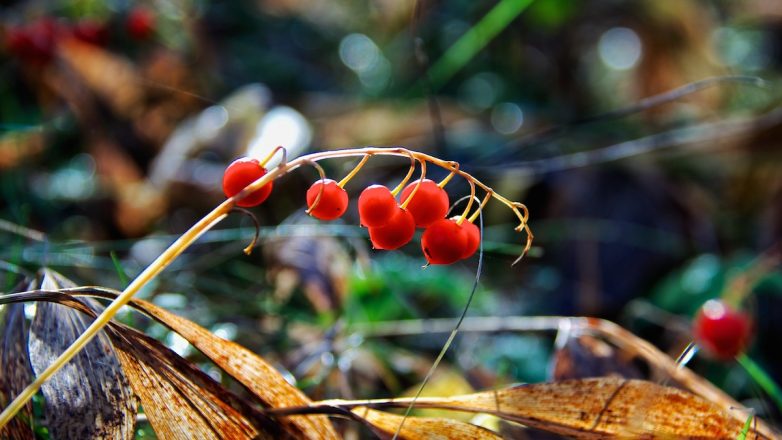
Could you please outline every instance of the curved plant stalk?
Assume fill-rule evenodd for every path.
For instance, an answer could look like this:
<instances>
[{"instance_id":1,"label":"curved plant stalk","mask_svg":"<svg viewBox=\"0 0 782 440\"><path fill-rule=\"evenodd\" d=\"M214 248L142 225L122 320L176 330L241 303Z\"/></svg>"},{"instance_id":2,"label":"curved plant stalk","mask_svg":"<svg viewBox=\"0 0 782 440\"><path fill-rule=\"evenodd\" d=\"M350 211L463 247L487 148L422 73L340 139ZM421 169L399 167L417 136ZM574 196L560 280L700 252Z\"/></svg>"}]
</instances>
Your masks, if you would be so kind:
<instances>
[{"instance_id":1,"label":"curved plant stalk","mask_svg":"<svg viewBox=\"0 0 782 440\"><path fill-rule=\"evenodd\" d=\"M415 170L416 162L416 158L410 153L410 159L411 163L408 171L406 175L395 188L391 191L391 193L395 198L398 194L404 187L408 182L412 176Z\"/></svg>"},{"instance_id":2,"label":"curved plant stalk","mask_svg":"<svg viewBox=\"0 0 782 440\"><path fill-rule=\"evenodd\" d=\"M261 227L258 219L252 212L248 210L243 208L236 207L232 209L232 212L236 212L244 215L250 218L253 223L255 230L253 238L249 244L242 250L247 256L251 255L253 249L259 240ZM118 262L113 252L112 253L112 259L115 263L115 266L119 267L117 264ZM123 275L119 278L125 278L124 272L119 272ZM122 283L127 285L127 279Z\"/></svg>"},{"instance_id":3,"label":"curved plant stalk","mask_svg":"<svg viewBox=\"0 0 782 440\"><path fill-rule=\"evenodd\" d=\"M359 163L354 167L352 171L341 180L339 181L338 186L342 188L356 175L365 164L372 155L370 154L365 154Z\"/></svg>"},{"instance_id":4,"label":"curved plant stalk","mask_svg":"<svg viewBox=\"0 0 782 440\"><path fill-rule=\"evenodd\" d=\"M282 156L281 159L280 164L283 165L287 163L287 150L282 146L277 146L262 160L258 163L261 167L265 167L268 163L274 156L278 152L282 152Z\"/></svg>"},{"instance_id":5,"label":"curved plant stalk","mask_svg":"<svg viewBox=\"0 0 782 440\"><path fill-rule=\"evenodd\" d=\"M313 202L312 206L309 207L305 212L309 215L315 209L316 209L320 202L324 191L325 185L321 185L319 189L318 194ZM325 172L321 166L317 162L311 161L307 161L307 163L313 166L319 172L320 181L325 182L326 179Z\"/></svg>"},{"instance_id":6,"label":"curved plant stalk","mask_svg":"<svg viewBox=\"0 0 782 440\"><path fill-rule=\"evenodd\" d=\"M485 206L492 197L493 191L490 191L486 193L486 194L476 210L476 211L466 220L473 224L482 211Z\"/></svg>"},{"instance_id":7,"label":"curved plant stalk","mask_svg":"<svg viewBox=\"0 0 782 440\"><path fill-rule=\"evenodd\" d=\"M421 165L421 173L420 177L415 186L411 192L406 199L402 202L400 206L402 209L406 209L409 204L418 191L425 178L426 174L426 161L417 158Z\"/></svg>"},{"instance_id":8,"label":"curved plant stalk","mask_svg":"<svg viewBox=\"0 0 782 440\"><path fill-rule=\"evenodd\" d=\"M451 172L437 184L440 188L444 188L447 183L454 177L459 169L459 163L454 161L450 161L449 164L451 168Z\"/></svg>"},{"instance_id":9,"label":"curved plant stalk","mask_svg":"<svg viewBox=\"0 0 782 440\"><path fill-rule=\"evenodd\" d=\"M457 225L461 225L466 219L472 207L475 198L475 193L476 191L474 181L468 180L470 187L470 193L468 201L466 206L463 212L459 218L456 223Z\"/></svg>"},{"instance_id":10,"label":"curved plant stalk","mask_svg":"<svg viewBox=\"0 0 782 440\"><path fill-rule=\"evenodd\" d=\"M528 236L524 252L513 264L517 263L530 248L533 236L527 224L528 212L525 206L518 202L514 202L492 191L490 187L454 166L453 162L447 161L422 153L402 148L367 147L360 148L319 152L299 157L289 162L283 161L279 165L232 197L224 201L207 214L176 240L129 284L115 300L111 302L84 332L48 367L37 376L0 414L0 428L6 425L32 398L42 385L56 373L95 337L95 336L135 294L169 265L202 235L224 219L235 206L237 201L254 192L276 179L304 165L326 159L372 155L383 155L413 157L422 164L422 179L425 172L426 161L458 174L474 184L491 193L492 197L510 208L521 222L516 231L524 230Z\"/></svg>"}]
</instances>

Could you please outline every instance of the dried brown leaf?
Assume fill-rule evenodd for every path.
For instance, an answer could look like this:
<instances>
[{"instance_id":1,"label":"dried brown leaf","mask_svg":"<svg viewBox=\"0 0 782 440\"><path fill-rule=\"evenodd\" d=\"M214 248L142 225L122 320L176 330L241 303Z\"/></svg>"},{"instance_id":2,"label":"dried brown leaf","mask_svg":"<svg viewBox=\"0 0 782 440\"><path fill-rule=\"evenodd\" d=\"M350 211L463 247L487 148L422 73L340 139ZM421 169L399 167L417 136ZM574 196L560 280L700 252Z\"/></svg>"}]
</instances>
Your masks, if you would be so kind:
<instances>
[{"instance_id":1,"label":"dried brown leaf","mask_svg":"<svg viewBox=\"0 0 782 440\"><path fill-rule=\"evenodd\" d=\"M487 429L467 423L444 418L416 417L407 417L399 434L399 438L408 440L451 439L496 440L502 438L495 433ZM353 416L369 425L378 437L385 438L392 438L403 420L403 416L362 407L352 409Z\"/></svg>"},{"instance_id":2,"label":"dried brown leaf","mask_svg":"<svg viewBox=\"0 0 782 440\"><path fill-rule=\"evenodd\" d=\"M29 130L27 131L11 131L0 135L0 170L12 168L16 166L23 160L41 153L44 149L45 142L43 130Z\"/></svg>"},{"instance_id":3,"label":"dried brown leaf","mask_svg":"<svg viewBox=\"0 0 782 440\"><path fill-rule=\"evenodd\" d=\"M195 366L155 340L130 328L114 324L111 333L122 365L158 438L165 440L170 439L186 440L199 439L243 439L295 437L295 434L280 432L278 424L254 409L251 403L230 392Z\"/></svg>"},{"instance_id":4,"label":"dried brown leaf","mask_svg":"<svg viewBox=\"0 0 782 440\"><path fill-rule=\"evenodd\" d=\"M23 304L11 304L6 307L5 314L1 330L3 337L0 347L0 404L3 408L15 397L32 381L32 369L28 355L24 308ZM32 416L31 404L26 404L18 415L0 430L0 438L5 438L25 440L34 438L31 426Z\"/></svg>"},{"instance_id":5,"label":"dried brown leaf","mask_svg":"<svg viewBox=\"0 0 782 440\"><path fill-rule=\"evenodd\" d=\"M104 100L116 114L129 117L133 117L139 113L144 96L141 80L136 70L131 62L93 45L82 43L74 39L69 39L59 44L59 55L66 65L75 72L89 89Z\"/></svg>"},{"instance_id":6,"label":"dried brown leaf","mask_svg":"<svg viewBox=\"0 0 782 440\"><path fill-rule=\"evenodd\" d=\"M219 338L203 327L143 300L132 299L130 305L156 319L182 336L224 370L250 390L265 406L272 408L303 406L310 404L311 400L294 386L287 382L279 372L261 358L239 344ZM328 418L324 416L293 416L278 420L284 429L302 438L313 439L337 439L338 437ZM111 291L93 289L89 292L108 298L113 298L117 295Z\"/></svg>"},{"instance_id":7,"label":"dried brown leaf","mask_svg":"<svg viewBox=\"0 0 782 440\"><path fill-rule=\"evenodd\" d=\"M275 299L286 301L296 286L300 284L307 298L318 312L322 312L339 309L347 293L347 276L351 263L346 251L340 242L330 237L280 237L268 241L264 247L265 254L270 264L268 275L276 280Z\"/></svg>"},{"instance_id":8,"label":"dried brown leaf","mask_svg":"<svg viewBox=\"0 0 782 440\"><path fill-rule=\"evenodd\" d=\"M134 439L134 428L138 404L123 373L111 343L104 332L95 338L73 359L40 388L45 398L45 416L44 425L48 428L51 438L108 439ZM66 306L46 302L38 304L30 329L29 350L32 367L37 374L49 366L86 328L93 321L89 317ZM43 275L41 288L51 290L74 285L55 273L47 270Z\"/></svg>"},{"instance_id":9,"label":"dried brown leaf","mask_svg":"<svg viewBox=\"0 0 782 440\"><path fill-rule=\"evenodd\" d=\"M116 354L133 389L139 397L149 420L160 439L245 439L268 438L299 438L298 432L286 432L281 425L256 409L253 404L226 389L198 368L157 341L131 328L111 322L106 330L114 345ZM33 301L37 301L39 307L47 302L69 307L91 318L95 316L95 311L84 302L65 293L54 291L29 291L0 298L0 304Z\"/></svg>"},{"instance_id":10,"label":"dried brown leaf","mask_svg":"<svg viewBox=\"0 0 782 440\"><path fill-rule=\"evenodd\" d=\"M643 375L633 363L631 357L603 341L590 335L581 335L568 338L564 345L556 351L553 357L551 371L553 381L617 375L625 378L642 379Z\"/></svg>"},{"instance_id":11,"label":"dried brown leaf","mask_svg":"<svg viewBox=\"0 0 782 440\"><path fill-rule=\"evenodd\" d=\"M432 407L491 414L532 427L577 438L594 439L612 438L679 439L736 439L744 425L715 405L688 392L646 381L607 377L520 386L500 390L439 399L419 399L416 407ZM759 434L750 431L752 438L766 438Z\"/></svg>"}]
</instances>

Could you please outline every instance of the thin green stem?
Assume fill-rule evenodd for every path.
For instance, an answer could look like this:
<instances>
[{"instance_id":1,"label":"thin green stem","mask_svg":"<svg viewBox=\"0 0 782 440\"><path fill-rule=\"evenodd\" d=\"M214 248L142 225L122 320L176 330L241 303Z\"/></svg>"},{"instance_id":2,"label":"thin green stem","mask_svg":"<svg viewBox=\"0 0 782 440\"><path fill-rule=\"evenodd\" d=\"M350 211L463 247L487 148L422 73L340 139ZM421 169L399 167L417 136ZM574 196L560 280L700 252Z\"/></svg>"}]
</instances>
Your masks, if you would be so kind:
<instances>
[{"instance_id":1,"label":"thin green stem","mask_svg":"<svg viewBox=\"0 0 782 440\"><path fill-rule=\"evenodd\" d=\"M533 0L502 0L492 9L476 24L460 38L433 64L428 74L433 92L441 87L461 69L482 49L504 29L531 4Z\"/></svg>"},{"instance_id":2,"label":"thin green stem","mask_svg":"<svg viewBox=\"0 0 782 440\"><path fill-rule=\"evenodd\" d=\"M782 409L782 390L779 386L763 368L748 356L745 353L737 357L738 362L750 376L772 399L779 409Z\"/></svg>"},{"instance_id":3,"label":"thin green stem","mask_svg":"<svg viewBox=\"0 0 782 440\"><path fill-rule=\"evenodd\" d=\"M111 251L110 254L111 259L118 276L122 285L124 286L128 285L129 281L127 276L115 251Z\"/></svg>"}]
</instances>

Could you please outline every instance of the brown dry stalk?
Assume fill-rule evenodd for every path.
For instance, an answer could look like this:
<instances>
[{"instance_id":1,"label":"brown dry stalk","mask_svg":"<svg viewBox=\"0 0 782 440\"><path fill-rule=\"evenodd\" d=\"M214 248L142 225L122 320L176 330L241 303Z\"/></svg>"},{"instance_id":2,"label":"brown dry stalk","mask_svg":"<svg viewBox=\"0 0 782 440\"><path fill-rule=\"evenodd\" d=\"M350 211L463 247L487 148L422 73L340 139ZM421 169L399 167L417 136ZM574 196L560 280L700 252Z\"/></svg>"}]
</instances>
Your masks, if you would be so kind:
<instances>
[{"instance_id":1,"label":"brown dry stalk","mask_svg":"<svg viewBox=\"0 0 782 440\"><path fill-rule=\"evenodd\" d=\"M332 158L381 155L413 157L421 163L428 162L445 169L454 172L485 191L512 210L521 223L516 227L517 231L525 231L527 236L526 245L521 255L514 263L518 262L527 252L531 246L533 235L527 223L529 214L524 205L510 200L493 191L490 187L454 166L453 162L447 161L422 153L402 148L366 147L362 148L328 151L310 154L282 163L257 180L247 186L239 193L220 204L196 223L172 244L128 285L123 291L66 350L10 403L0 414L0 428L4 427L25 405L48 379L58 371L95 337L95 336L137 292L169 265L202 235L224 219L235 206L236 201L257 190L276 179L306 164Z\"/></svg>"}]
</instances>

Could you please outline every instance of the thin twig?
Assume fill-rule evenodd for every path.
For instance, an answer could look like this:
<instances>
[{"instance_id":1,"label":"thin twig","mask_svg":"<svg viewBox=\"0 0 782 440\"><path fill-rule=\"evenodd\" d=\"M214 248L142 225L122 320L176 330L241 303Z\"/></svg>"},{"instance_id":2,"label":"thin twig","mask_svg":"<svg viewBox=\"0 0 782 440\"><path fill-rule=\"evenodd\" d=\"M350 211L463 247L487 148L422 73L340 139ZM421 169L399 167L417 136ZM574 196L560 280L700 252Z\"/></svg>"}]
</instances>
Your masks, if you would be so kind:
<instances>
[{"instance_id":1,"label":"thin twig","mask_svg":"<svg viewBox=\"0 0 782 440\"><path fill-rule=\"evenodd\" d=\"M776 109L760 116L754 117L739 117L715 122L703 123L652 135L592 150L560 155L555 157L515 162L510 162L495 166L492 169L514 169L523 174L542 174L579 168L620 160L672 146L683 145L709 144L711 146L724 142L730 138L756 132L782 123L782 109Z\"/></svg>"}]
</instances>

